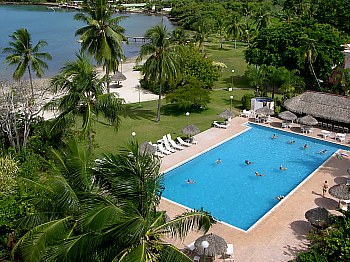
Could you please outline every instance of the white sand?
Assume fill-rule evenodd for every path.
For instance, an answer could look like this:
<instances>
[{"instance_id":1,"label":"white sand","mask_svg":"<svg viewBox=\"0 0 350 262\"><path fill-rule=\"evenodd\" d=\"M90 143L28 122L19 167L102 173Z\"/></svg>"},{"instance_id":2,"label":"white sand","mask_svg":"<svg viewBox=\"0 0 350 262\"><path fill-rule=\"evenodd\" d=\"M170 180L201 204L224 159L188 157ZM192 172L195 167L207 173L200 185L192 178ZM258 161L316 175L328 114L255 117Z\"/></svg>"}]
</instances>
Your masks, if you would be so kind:
<instances>
[{"instance_id":1,"label":"white sand","mask_svg":"<svg viewBox=\"0 0 350 262\"><path fill-rule=\"evenodd\" d=\"M136 65L135 58L131 58L121 64L120 70L126 77L125 81L120 82L121 87L116 88L116 83L112 82L110 86L110 92L118 94L120 98L124 98L125 103L133 103L145 101L156 100L158 99L158 95L156 95L144 89L140 88L139 80L141 79L141 75L139 71L133 71L133 67ZM99 68L99 72L103 75L102 68Z\"/></svg>"}]
</instances>

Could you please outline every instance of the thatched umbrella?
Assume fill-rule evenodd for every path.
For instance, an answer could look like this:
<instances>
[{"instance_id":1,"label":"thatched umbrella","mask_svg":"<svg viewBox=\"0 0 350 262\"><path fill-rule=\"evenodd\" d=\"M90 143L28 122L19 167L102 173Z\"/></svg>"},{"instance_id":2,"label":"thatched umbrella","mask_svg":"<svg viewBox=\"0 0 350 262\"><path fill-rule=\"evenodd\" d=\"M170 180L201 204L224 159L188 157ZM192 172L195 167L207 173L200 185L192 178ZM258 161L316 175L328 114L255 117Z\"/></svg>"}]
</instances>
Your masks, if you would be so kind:
<instances>
[{"instance_id":1,"label":"thatched umbrella","mask_svg":"<svg viewBox=\"0 0 350 262\"><path fill-rule=\"evenodd\" d=\"M289 111L285 111L280 113L279 112L278 117L284 120L291 121L293 121L297 119L297 116L293 113Z\"/></svg>"},{"instance_id":2,"label":"thatched umbrella","mask_svg":"<svg viewBox=\"0 0 350 262\"><path fill-rule=\"evenodd\" d=\"M225 240L221 237L217 235L210 233L212 234L207 234L200 237L196 240L194 245L196 249L199 254L204 254L204 249L202 246L202 242L206 240L209 244L208 248L206 248L205 253L205 254L209 256L213 256L221 254L225 254L227 250L227 244Z\"/></svg>"},{"instance_id":3,"label":"thatched umbrella","mask_svg":"<svg viewBox=\"0 0 350 262\"><path fill-rule=\"evenodd\" d=\"M305 125L309 126L313 126L318 124L318 121L313 117L309 115L306 115L306 116L299 118L299 123Z\"/></svg>"},{"instance_id":4,"label":"thatched umbrella","mask_svg":"<svg viewBox=\"0 0 350 262\"><path fill-rule=\"evenodd\" d=\"M337 122L350 124L350 98L346 96L341 96L327 93L315 92L308 91L302 94L287 100L284 102L284 106L286 109L299 114L309 114L315 117L332 120Z\"/></svg>"},{"instance_id":5,"label":"thatched umbrella","mask_svg":"<svg viewBox=\"0 0 350 262\"><path fill-rule=\"evenodd\" d=\"M112 81L118 81L116 82L124 81L126 80L126 76L120 72L118 70L111 78Z\"/></svg>"},{"instance_id":6,"label":"thatched umbrella","mask_svg":"<svg viewBox=\"0 0 350 262\"><path fill-rule=\"evenodd\" d=\"M155 153L157 149L155 148L157 147L153 146L150 142L145 142L141 144L140 143L139 150L142 154L147 153L151 154Z\"/></svg>"},{"instance_id":7,"label":"thatched umbrella","mask_svg":"<svg viewBox=\"0 0 350 262\"><path fill-rule=\"evenodd\" d=\"M350 200L350 186L345 184L337 184L339 185L335 185L330 188L329 189L329 194L336 198L340 199L341 200Z\"/></svg>"},{"instance_id":8,"label":"thatched umbrella","mask_svg":"<svg viewBox=\"0 0 350 262\"><path fill-rule=\"evenodd\" d=\"M200 131L195 125L191 124L182 128L182 133L186 135L192 136L198 134Z\"/></svg>"},{"instance_id":9,"label":"thatched umbrella","mask_svg":"<svg viewBox=\"0 0 350 262\"><path fill-rule=\"evenodd\" d=\"M255 111L256 114L273 115L274 114L274 110L273 110L266 106L265 106L261 108L260 108Z\"/></svg>"},{"instance_id":10,"label":"thatched umbrella","mask_svg":"<svg viewBox=\"0 0 350 262\"><path fill-rule=\"evenodd\" d=\"M318 207L309 210L305 213L305 217L311 224L317 228L322 229L327 228L331 221L331 215L329 211L323 207Z\"/></svg>"},{"instance_id":11,"label":"thatched umbrella","mask_svg":"<svg viewBox=\"0 0 350 262\"><path fill-rule=\"evenodd\" d=\"M226 109L225 108L225 112L224 110L223 112L219 114L219 116L226 119L234 117L234 115L230 110Z\"/></svg>"}]
</instances>

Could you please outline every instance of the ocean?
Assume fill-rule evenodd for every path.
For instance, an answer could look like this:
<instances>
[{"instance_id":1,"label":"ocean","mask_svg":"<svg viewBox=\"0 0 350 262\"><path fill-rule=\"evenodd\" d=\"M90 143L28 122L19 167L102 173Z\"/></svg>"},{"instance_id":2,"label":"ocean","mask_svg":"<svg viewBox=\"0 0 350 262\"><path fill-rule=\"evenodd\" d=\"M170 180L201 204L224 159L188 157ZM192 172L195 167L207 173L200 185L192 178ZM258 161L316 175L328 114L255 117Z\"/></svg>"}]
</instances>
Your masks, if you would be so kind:
<instances>
[{"instance_id":1,"label":"ocean","mask_svg":"<svg viewBox=\"0 0 350 262\"><path fill-rule=\"evenodd\" d=\"M20 28L26 28L31 35L33 46L40 40L44 40L49 44L41 50L52 55L52 60L47 62L49 67L45 72L44 77L49 77L57 74L66 61L75 59L75 54L79 51L80 45L78 42L78 37L75 37L75 31L79 28L85 26L82 22L74 20L74 15L78 12L73 10L57 9L53 10L45 6L11 5L0 5L0 49L7 47L11 38L8 36ZM125 36L143 36L147 29L160 23L162 19L164 24L169 31L173 31L174 27L166 17L151 15L127 13L129 14L115 14L127 17L119 23L125 30ZM137 56L142 43L130 40L128 45L123 43L123 47L126 58ZM11 75L13 74L14 68L8 68L4 61L7 54L0 53L0 79L11 79Z\"/></svg>"}]
</instances>

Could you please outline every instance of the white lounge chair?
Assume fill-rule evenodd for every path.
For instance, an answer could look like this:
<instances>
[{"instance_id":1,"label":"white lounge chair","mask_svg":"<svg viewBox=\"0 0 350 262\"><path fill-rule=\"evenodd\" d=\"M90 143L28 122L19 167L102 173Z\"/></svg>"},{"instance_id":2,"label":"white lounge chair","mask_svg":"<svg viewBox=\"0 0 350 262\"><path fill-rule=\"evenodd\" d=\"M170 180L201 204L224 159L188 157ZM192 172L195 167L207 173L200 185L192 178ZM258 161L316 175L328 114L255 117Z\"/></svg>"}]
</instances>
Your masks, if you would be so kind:
<instances>
[{"instance_id":1,"label":"white lounge chair","mask_svg":"<svg viewBox=\"0 0 350 262\"><path fill-rule=\"evenodd\" d=\"M177 151L176 150L172 148L167 139L165 135L163 137L163 141L165 148L169 151L173 153Z\"/></svg>"},{"instance_id":2,"label":"white lounge chair","mask_svg":"<svg viewBox=\"0 0 350 262\"><path fill-rule=\"evenodd\" d=\"M155 151L153 155L157 157L163 158L165 155L163 153L156 151L156 153Z\"/></svg>"},{"instance_id":3,"label":"white lounge chair","mask_svg":"<svg viewBox=\"0 0 350 262\"><path fill-rule=\"evenodd\" d=\"M184 140L180 137L177 137L178 142L182 145L185 146L189 147L190 145L191 147L191 144L187 142L183 141Z\"/></svg>"},{"instance_id":4,"label":"white lounge chair","mask_svg":"<svg viewBox=\"0 0 350 262\"><path fill-rule=\"evenodd\" d=\"M222 128L226 129L227 128L231 125L229 124L224 124L226 125L217 123L217 121L214 121L213 124L215 127Z\"/></svg>"},{"instance_id":5,"label":"white lounge chair","mask_svg":"<svg viewBox=\"0 0 350 262\"><path fill-rule=\"evenodd\" d=\"M321 130L322 136L324 139L325 139L330 136L331 132L327 130Z\"/></svg>"},{"instance_id":6,"label":"white lounge chair","mask_svg":"<svg viewBox=\"0 0 350 262\"><path fill-rule=\"evenodd\" d=\"M225 254L227 256L231 258L233 258L234 255L233 244L227 244L227 250Z\"/></svg>"},{"instance_id":7,"label":"white lounge chair","mask_svg":"<svg viewBox=\"0 0 350 262\"><path fill-rule=\"evenodd\" d=\"M158 145L158 149L162 154L169 155L171 154L171 152L165 149L162 143L161 143L159 144Z\"/></svg>"},{"instance_id":8,"label":"white lounge chair","mask_svg":"<svg viewBox=\"0 0 350 262\"><path fill-rule=\"evenodd\" d=\"M173 148L180 150L184 149L184 147L180 145L176 144L177 143L173 140L172 139L170 134L167 134L166 136L168 140L168 141Z\"/></svg>"},{"instance_id":9,"label":"white lounge chair","mask_svg":"<svg viewBox=\"0 0 350 262\"><path fill-rule=\"evenodd\" d=\"M188 245L187 246L188 250L191 252L193 252L195 249L195 244L194 246L195 242L193 242Z\"/></svg>"},{"instance_id":10,"label":"white lounge chair","mask_svg":"<svg viewBox=\"0 0 350 262\"><path fill-rule=\"evenodd\" d=\"M199 142L197 141L195 136L192 136L190 142L192 143L190 144L195 144L195 145Z\"/></svg>"}]
</instances>

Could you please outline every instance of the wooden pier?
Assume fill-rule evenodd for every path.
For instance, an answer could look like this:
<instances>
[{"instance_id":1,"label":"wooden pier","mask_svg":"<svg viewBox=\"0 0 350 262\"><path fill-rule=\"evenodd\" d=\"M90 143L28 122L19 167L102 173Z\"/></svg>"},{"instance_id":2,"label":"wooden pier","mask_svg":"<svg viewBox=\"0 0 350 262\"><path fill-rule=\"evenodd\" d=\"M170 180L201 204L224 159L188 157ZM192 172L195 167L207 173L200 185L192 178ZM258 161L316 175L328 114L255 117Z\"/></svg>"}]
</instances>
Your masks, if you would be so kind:
<instances>
[{"instance_id":1,"label":"wooden pier","mask_svg":"<svg viewBox=\"0 0 350 262\"><path fill-rule=\"evenodd\" d=\"M125 37L129 40L127 41L133 40L135 42L144 42L142 43L146 42L147 38L138 36L127 36Z\"/></svg>"}]
</instances>

